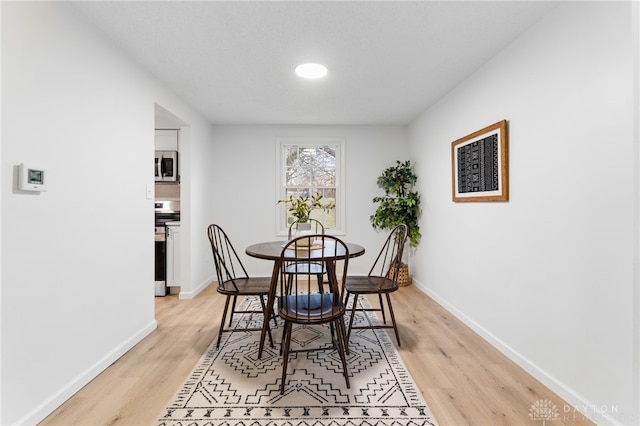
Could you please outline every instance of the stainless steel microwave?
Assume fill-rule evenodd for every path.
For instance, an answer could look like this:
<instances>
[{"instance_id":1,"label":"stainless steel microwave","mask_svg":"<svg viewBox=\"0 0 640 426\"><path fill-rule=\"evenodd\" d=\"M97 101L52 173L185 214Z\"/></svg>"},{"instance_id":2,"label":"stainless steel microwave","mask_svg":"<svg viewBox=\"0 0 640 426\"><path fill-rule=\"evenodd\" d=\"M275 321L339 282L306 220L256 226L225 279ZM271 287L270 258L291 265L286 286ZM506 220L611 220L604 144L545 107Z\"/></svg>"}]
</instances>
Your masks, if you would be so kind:
<instances>
[{"instance_id":1,"label":"stainless steel microwave","mask_svg":"<svg viewBox=\"0 0 640 426\"><path fill-rule=\"evenodd\" d=\"M178 182L179 178L178 171L178 151L155 151L155 182Z\"/></svg>"}]
</instances>

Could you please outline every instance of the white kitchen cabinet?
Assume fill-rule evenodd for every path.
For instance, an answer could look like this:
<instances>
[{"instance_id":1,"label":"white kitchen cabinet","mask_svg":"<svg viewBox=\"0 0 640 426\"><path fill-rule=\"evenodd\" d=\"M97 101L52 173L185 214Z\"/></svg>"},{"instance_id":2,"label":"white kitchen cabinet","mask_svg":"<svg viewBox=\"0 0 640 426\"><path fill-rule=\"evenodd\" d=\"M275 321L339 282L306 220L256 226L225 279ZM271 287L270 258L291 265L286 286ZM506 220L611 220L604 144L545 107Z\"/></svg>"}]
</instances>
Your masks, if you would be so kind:
<instances>
[{"instance_id":1,"label":"white kitchen cabinet","mask_svg":"<svg viewBox=\"0 0 640 426\"><path fill-rule=\"evenodd\" d=\"M155 129L155 151L179 151L179 131L174 129Z\"/></svg>"},{"instance_id":2,"label":"white kitchen cabinet","mask_svg":"<svg viewBox=\"0 0 640 426\"><path fill-rule=\"evenodd\" d=\"M180 266L181 262L181 248L180 227L179 223L167 222L166 245L166 287L176 287L180 286L180 280L181 270Z\"/></svg>"}]
</instances>

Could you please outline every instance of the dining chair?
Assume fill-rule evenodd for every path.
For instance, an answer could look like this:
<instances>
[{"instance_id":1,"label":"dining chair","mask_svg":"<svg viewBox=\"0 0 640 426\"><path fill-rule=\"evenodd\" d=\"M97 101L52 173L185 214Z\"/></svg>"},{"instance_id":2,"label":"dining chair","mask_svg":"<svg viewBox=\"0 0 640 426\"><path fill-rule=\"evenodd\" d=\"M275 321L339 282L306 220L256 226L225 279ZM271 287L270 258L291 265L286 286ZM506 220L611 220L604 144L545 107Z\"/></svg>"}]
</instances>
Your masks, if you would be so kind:
<instances>
[{"instance_id":1,"label":"dining chair","mask_svg":"<svg viewBox=\"0 0 640 426\"><path fill-rule=\"evenodd\" d=\"M282 283L291 278L291 285L281 285L278 300L278 314L285 323L282 338L283 358L282 379L280 393L284 393L289 356L293 353L317 351L337 351L341 361L347 388L350 388L346 358L347 349L346 340L344 293L344 280L347 274L349 251L345 243L336 237L320 234L310 236L301 236L289 241L282 249L280 263L280 278ZM293 334L299 331L301 327L294 329L293 324L309 327L328 325L330 330L330 344L320 343L321 338L305 344L293 338ZM325 265L328 279L326 293L314 284L314 278L318 278L309 265L320 262ZM307 263L307 273L287 274L287 266L292 263L301 264ZM311 239L318 243L314 246L310 247L305 239ZM294 349L291 345L292 339L297 342ZM327 363L331 361L327 356ZM341 268L336 267L340 264Z\"/></svg>"},{"instance_id":2,"label":"dining chair","mask_svg":"<svg viewBox=\"0 0 640 426\"><path fill-rule=\"evenodd\" d=\"M320 292L322 292L323 281L323 277L326 273L326 269L322 263L312 263L308 264L304 262L299 263L291 262L287 267L286 274L288 274L287 285L290 285L292 278L292 274L302 273L303 275L310 272L316 275ZM310 234L321 235L325 233L324 225L318 220L309 218L306 222L300 222L299 220L295 220L290 224L288 232L288 242L294 238L305 234L310 235ZM301 239L299 244L304 244L308 240ZM309 240L310 245L314 240Z\"/></svg>"},{"instance_id":3,"label":"dining chair","mask_svg":"<svg viewBox=\"0 0 640 426\"><path fill-rule=\"evenodd\" d=\"M398 346L401 346L399 334L393 310L390 294L398 289L398 280L404 247L407 240L407 228L406 224L399 224L391 231L382 247L367 276L348 276L345 281L346 293L345 304L348 304L350 295L354 295L353 303L350 312L350 320L347 333L347 343L350 338L352 329L375 329L394 328ZM377 295L379 307L365 308L361 302L358 309L359 296ZM378 311L382 313L383 324L373 324L367 315L367 311ZM356 312L362 312L366 320L366 325L354 325ZM385 312L385 303L383 303L383 294L391 321L391 325L387 324Z\"/></svg>"},{"instance_id":4,"label":"dining chair","mask_svg":"<svg viewBox=\"0 0 640 426\"><path fill-rule=\"evenodd\" d=\"M262 331L262 321L260 326L253 326L253 315L259 315L263 322L266 318L276 320L271 306L268 312L265 302L270 291L271 279L267 277L249 277L247 272L225 231L219 225L211 224L208 228L208 235L211 245L217 277L217 291L226 297L216 347L219 347L223 333L238 331ZM238 296L245 297L257 297L260 301L262 310L251 309L237 310ZM233 326L233 320L234 314L250 314L245 327ZM273 341L270 328L267 327L271 347L273 347ZM227 315L229 315L228 327L225 327Z\"/></svg>"}]
</instances>

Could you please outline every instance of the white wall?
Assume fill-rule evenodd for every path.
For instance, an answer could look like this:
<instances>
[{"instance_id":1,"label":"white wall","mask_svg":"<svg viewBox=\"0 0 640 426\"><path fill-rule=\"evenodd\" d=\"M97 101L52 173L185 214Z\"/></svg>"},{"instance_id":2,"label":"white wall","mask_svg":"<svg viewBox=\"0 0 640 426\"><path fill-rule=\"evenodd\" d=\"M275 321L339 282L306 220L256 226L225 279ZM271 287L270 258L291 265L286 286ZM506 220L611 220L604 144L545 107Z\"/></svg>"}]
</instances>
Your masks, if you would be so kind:
<instances>
[{"instance_id":1,"label":"white wall","mask_svg":"<svg viewBox=\"0 0 640 426\"><path fill-rule=\"evenodd\" d=\"M422 218L423 240L411 265L415 283L552 389L600 423L638 424L638 332L634 323L638 282L635 267L637 261L638 141L634 139L634 94L639 89L634 86L634 49L638 50L638 41L633 39L631 2L563 3L410 126L411 157L416 160L424 209ZM509 120L510 201L505 203L452 203L451 198L451 142L501 119ZM554 400L563 416L567 407Z\"/></svg>"},{"instance_id":2,"label":"white wall","mask_svg":"<svg viewBox=\"0 0 640 426\"><path fill-rule=\"evenodd\" d=\"M208 144L211 126L140 69L87 26L68 5L58 2L2 2L2 139L1 160L2 246L1 261L2 319L1 424L35 424L155 328L153 286L153 200L146 198L146 185L153 187L152 169L155 101L177 114L190 125L189 157L198 157ZM15 189L15 166L23 161L46 168L49 190L45 194L24 194ZM194 199L190 210L201 209L204 187L187 178L187 193ZM190 212L185 219L187 228L192 220L202 227L202 212ZM187 272L189 279L202 279L205 265Z\"/></svg>"},{"instance_id":3,"label":"white wall","mask_svg":"<svg viewBox=\"0 0 640 426\"><path fill-rule=\"evenodd\" d=\"M350 271L366 273L386 235L377 233L371 226L369 216L376 210L371 198L382 193L375 182L385 167L394 165L395 160L406 160L408 155L407 130L405 126L276 126L230 126L214 126L215 155L211 161L210 172L211 204L207 212L209 223L217 223L226 230L237 249L243 252L245 247L255 242L283 238L276 236L276 202L279 196L276 190L276 175L275 164L277 139L283 137L316 138L320 137L343 138L346 143L346 172L345 181L348 203L346 213L346 234L338 237L366 246L368 250L364 256L354 259L349 266ZM258 259L246 258L245 265L253 275L270 276L272 264ZM212 277L214 272L212 263L210 269Z\"/></svg>"},{"instance_id":4,"label":"white wall","mask_svg":"<svg viewBox=\"0 0 640 426\"><path fill-rule=\"evenodd\" d=\"M182 130L187 143L181 145L181 165L184 169L181 173L181 231L183 248L181 253L182 259L182 280L180 294L180 298L191 299L211 283L213 274L211 268L211 251L206 232L212 200L215 196L216 189L220 182L211 182L211 172L213 160L222 149L214 143L214 135L212 131L212 126L203 124L199 126L191 126Z\"/></svg>"}]
</instances>

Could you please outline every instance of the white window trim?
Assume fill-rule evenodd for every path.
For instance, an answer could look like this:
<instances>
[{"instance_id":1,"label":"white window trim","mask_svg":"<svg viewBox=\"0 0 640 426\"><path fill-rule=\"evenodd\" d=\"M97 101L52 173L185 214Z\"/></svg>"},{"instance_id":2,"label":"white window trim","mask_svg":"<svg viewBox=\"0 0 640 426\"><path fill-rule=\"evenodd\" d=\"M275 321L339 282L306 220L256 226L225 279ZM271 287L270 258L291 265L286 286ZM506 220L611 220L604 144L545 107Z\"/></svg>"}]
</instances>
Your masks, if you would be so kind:
<instances>
[{"instance_id":1,"label":"white window trim","mask_svg":"<svg viewBox=\"0 0 640 426\"><path fill-rule=\"evenodd\" d=\"M300 146L309 145L313 146L324 145L337 145L338 159L336 167L337 172L336 181L336 226L327 230L328 234L339 236L346 235L345 222L346 199L345 194L345 138L320 137L316 138L302 137L282 137L276 139L276 193L279 200L285 198L284 174L282 162L282 147L285 145L296 145ZM286 209L286 205L282 203L276 205L276 214L275 219L276 235L286 237L288 233L288 226L285 221Z\"/></svg>"}]
</instances>

